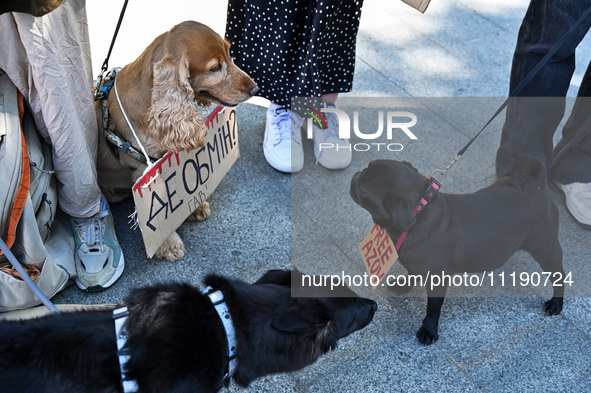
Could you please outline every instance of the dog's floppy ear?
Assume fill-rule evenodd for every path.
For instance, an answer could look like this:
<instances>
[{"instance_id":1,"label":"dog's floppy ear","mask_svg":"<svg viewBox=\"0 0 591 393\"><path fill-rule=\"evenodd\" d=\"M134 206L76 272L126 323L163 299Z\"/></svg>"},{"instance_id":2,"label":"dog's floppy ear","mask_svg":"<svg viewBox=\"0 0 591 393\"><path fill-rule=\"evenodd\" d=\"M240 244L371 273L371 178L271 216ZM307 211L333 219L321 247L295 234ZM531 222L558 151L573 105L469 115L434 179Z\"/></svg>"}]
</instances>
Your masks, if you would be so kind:
<instances>
[{"instance_id":1,"label":"dog's floppy ear","mask_svg":"<svg viewBox=\"0 0 591 393\"><path fill-rule=\"evenodd\" d=\"M401 161L401 163L405 165L411 169L418 173L418 170L412 165L413 164L407 161Z\"/></svg>"},{"instance_id":2,"label":"dog's floppy ear","mask_svg":"<svg viewBox=\"0 0 591 393\"><path fill-rule=\"evenodd\" d=\"M326 325L331 321L332 317L330 310L318 300L313 298L292 298L289 305L277 309L273 318L272 326L281 331L295 333L309 333L313 332L317 329Z\"/></svg>"},{"instance_id":3,"label":"dog's floppy ear","mask_svg":"<svg viewBox=\"0 0 591 393\"><path fill-rule=\"evenodd\" d=\"M391 213L392 217L392 223L395 228L402 233L407 231L416 223L416 218L414 212L414 207L404 201L396 200L392 199L388 199L386 202L388 208Z\"/></svg>"},{"instance_id":4,"label":"dog's floppy ear","mask_svg":"<svg viewBox=\"0 0 591 393\"><path fill-rule=\"evenodd\" d=\"M194 92L189 82L190 74L188 60L183 56L179 61L169 56L165 56L162 60L154 64L153 71L153 83L151 105L149 112L149 132L153 138L159 141L166 150L176 152L198 148L204 146L204 138L207 132L206 128L196 102Z\"/></svg>"},{"instance_id":5,"label":"dog's floppy ear","mask_svg":"<svg viewBox=\"0 0 591 393\"><path fill-rule=\"evenodd\" d=\"M334 320L331 312L320 300L313 298L292 298L290 304L286 307L277 309L273 318L272 325L274 328L283 332L299 334L308 336L313 339L316 346L324 353L331 349L336 348L339 335L339 326Z\"/></svg>"}]
</instances>

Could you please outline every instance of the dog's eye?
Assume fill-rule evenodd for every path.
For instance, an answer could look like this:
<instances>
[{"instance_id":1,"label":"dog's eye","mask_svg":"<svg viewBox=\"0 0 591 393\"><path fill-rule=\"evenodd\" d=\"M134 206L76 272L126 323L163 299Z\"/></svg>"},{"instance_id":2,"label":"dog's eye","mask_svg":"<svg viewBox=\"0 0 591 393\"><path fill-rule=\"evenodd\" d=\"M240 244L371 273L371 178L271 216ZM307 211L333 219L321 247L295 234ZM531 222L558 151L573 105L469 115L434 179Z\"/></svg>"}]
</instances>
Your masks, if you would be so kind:
<instances>
[{"instance_id":1,"label":"dog's eye","mask_svg":"<svg viewBox=\"0 0 591 393\"><path fill-rule=\"evenodd\" d=\"M215 66L209 69L209 72L218 72L222 70L222 66L221 62L218 62Z\"/></svg>"}]
</instances>

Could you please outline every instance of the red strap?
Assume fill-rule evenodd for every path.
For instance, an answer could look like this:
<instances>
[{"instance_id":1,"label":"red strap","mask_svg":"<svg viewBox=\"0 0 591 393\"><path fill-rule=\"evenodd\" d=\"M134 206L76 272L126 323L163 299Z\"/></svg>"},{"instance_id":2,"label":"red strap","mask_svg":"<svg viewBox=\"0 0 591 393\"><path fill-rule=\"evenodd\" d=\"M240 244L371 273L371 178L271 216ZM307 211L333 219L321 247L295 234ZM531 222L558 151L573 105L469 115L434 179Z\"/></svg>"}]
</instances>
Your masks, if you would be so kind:
<instances>
[{"instance_id":1,"label":"red strap","mask_svg":"<svg viewBox=\"0 0 591 393\"><path fill-rule=\"evenodd\" d=\"M395 246L396 251L398 252L402 245L402 244L406 238L408 231L404 232L403 232L399 238Z\"/></svg>"},{"instance_id":2,"label":"red strap","mask_svg":"<svg viewBox=\"0 0 591 393\"><path fill-rule=\"evenodd\" d=\"M415 208L413 212L415 216L422 211L431 200L435 197L437 193L440 188L440 184L434 177L429 177L430 182L426 192L421 199L419 203ZM398 252L406 238L409 231L406 231L401 234L395 246L397 252Z\"/></svg>"},{"instance_id":3,"label":"red strap","mask_svg":"<svg viewBox=\"0 0 591 393\"><path fill-rule=\"evenodd\" d=\"M25 140L22 128L24 113L24 102L22 94L19 91L18 96L18 106L21 125L21 137L22 157L20 182L16 196L11 211L8 228L7 235L5 242L9 248L14 244L16 233L16 228L24 209L29 191L30 183L30 167L28 151ZM3 255L2 251L0 251L0 255Z\"/></svg>"}]
</instances>

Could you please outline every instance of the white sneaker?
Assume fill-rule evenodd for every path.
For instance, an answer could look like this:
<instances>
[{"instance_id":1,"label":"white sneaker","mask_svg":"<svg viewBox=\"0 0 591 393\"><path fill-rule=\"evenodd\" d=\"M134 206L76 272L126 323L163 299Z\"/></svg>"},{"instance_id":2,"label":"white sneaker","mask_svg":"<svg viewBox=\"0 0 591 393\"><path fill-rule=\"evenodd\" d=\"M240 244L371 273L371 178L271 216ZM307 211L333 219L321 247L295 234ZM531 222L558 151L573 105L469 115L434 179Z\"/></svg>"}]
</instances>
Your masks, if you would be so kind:
<instances>
[{"instance_id":1,"label":"white sneaker","mask_svg":"<svg viewBox=\"0 0 591 393\"><path fill-rule=\"evenodd\" d=\"M329 112L325 112L324 114L328 127L327 129L321 129L315 124L313 128L314 154L316 158L316 162L329 169L343 169L350 165L352 158L351 144L348 139L339 139L339 126L338 119L335 113Z\"/></svg>"},{"instance_id":2,"label":"white sneaker","mask_svg":"<svg viewBox=\"0 0 591 393\"><path fill-rule=\"evenodd\" d=\"M591 183L572 183L564 185L559 183L556 183L563 192L564 194L567 208L573 217L580 223L586 226L591 226Z\"/></svg>"},{"instance_id":3,"label":"white sneaker","mask_svg":"<svg viewBox=\"0 0 591 393\"><path fill-rule=\"evenodd\" d=\"M279 171L287 173L292 173L300 171L303 167L304 161L301 133L302 120L298 115L293 113L287 108L271 104L267 112L267 120L266 124L263 148L265 158L272 167Z\"/></svg>"}]
</instances>

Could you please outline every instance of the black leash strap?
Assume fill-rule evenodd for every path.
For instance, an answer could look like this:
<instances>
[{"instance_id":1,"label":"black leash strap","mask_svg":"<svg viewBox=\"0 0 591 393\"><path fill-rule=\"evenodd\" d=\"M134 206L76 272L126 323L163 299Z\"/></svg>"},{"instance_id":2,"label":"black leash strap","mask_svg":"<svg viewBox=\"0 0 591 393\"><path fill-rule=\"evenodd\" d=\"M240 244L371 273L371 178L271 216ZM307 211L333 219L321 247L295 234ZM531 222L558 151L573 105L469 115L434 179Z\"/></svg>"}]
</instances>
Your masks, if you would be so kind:
<instances>
[{"instance_id":1,"label":"black leash strap","mask_svg":"<svg viewBox=\"0 0 591 393\"><path fill-rule=\"evenodd\" d=\"M108 69L108 62L113 48L124 16L128 2L128 0L125 0L123 5L117 25L109 48L108 53L104 61L99 75L97 79L95 90L95 100L99 99L99 92L103 77L104 72Z\"/></svg>"},{"instance_id":2,"label":"black leash strap","mask_svg":"<svg viewBox=\"0 0 591 393\"><path fill-rule=\"evenodd\" d=\"M436 173L441 173L443 176L441 183L445 182L445 174L450 167L457 162L476 139L496 118L507 106L510 99L517 96L523 89L536 75L540 71L542 67L546 65L550 59L566 41L591 12L591 8L589 8L581 16L551 49L529 73L509 95L508 97L499 108L476 135L461 149L443 171L439 170L434 171L431 176Z\"/></svg>"}]
</instances>

